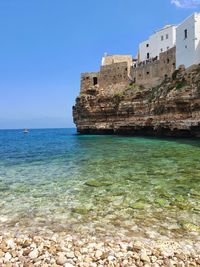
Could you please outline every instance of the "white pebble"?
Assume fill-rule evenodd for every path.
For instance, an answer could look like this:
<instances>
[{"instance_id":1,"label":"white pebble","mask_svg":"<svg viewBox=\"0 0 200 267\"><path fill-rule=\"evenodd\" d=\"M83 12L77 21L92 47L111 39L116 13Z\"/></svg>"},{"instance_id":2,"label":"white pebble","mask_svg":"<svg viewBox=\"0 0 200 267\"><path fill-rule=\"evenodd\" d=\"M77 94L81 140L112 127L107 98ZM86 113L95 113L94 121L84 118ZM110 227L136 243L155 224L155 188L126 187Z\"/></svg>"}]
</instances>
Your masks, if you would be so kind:
<instances>
[{"instance_id":1,"label":"white pebble","mask_svg":"<svg viewBox=\"0 0 200 267\"><path fill-rule=\"evenodd\" d=\"M8 252L7 251L4 257L6 261L9 261L12 257L12 255Z\"/></svg>"},{"instance_id":2,"label":"white pebble","mask_svg":"<svg viewBox=\"0 0 200 267\"><path fill-rule=\"evenodd\" d=\"M34 259L38 258L38 256L39 254L37 249L35 249L29 253L29 257L32 259Z\"/></svg>"},{"instance_id":3,"label":"white pebble","mask_svg":"<svg viewBox=\"0 0 200 267\"><path fill-rule=\"evenodd\" d=\"M100 258L102 255L103 254L101 250L97 250L95 253L95 257L98 258Z\"/></svg>"}]
</instances>

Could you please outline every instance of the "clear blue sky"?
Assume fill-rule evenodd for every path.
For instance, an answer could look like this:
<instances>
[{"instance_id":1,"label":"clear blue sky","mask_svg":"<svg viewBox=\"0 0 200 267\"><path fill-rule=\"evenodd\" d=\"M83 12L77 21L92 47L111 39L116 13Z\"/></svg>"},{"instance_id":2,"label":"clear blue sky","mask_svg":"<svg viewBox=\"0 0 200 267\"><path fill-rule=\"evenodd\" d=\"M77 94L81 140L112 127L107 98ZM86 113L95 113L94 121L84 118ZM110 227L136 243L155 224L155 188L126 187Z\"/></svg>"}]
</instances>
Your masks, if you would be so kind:
<instances>
[{"instance_id":1,"label":"clear blue sky","mask_svg":"<svg viewBox=\"0 0 200 267\"><path fill-rule=\"evenodd\" d=\"M79 80L81 72L98 70L103 52L114 53L128 53L135 55L138 48L138 43L147 38L152 32L168 23L178 23L195 11L200 11L199 0L0 0L0 128L73 127L71 110L79 91Z\"/></svg>"}]
</instances>

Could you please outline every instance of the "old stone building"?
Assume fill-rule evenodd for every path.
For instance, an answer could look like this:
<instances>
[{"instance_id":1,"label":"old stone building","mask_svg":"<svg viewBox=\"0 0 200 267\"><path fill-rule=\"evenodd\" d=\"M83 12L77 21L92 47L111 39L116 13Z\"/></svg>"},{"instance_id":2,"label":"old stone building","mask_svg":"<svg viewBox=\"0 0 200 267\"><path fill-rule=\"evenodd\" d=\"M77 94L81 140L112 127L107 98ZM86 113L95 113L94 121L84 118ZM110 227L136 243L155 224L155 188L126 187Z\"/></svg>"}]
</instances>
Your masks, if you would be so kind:
<instances>
[{"instance_id":1,"label":"old stone building","mask_svg":"<svg viewBox=\"0 0 200 267\"><path fill-rule=\"evenodd\" d=\"M135 83L139 85L141 85L145 87L152 87L156 86L162 82L166 77L170 77L175 70L176 68L176 48L174 47L164 52L159 54L159 59L149 60L143 62L139 64L135 67L133 66L131 69L131 80Z\"/></svg>"},{"instance_id":2,"label":"old stone building","mask_svg":"<svg viewBox=\"0 0 200 267\"><path fill-rule=\"evenodd\" d=\"M86 92L92 94L94 94L96 90L109 94L118 93L122 91L127 88L130 83L135 83L144 87L151 87L156 86L162 82L165 78L171 76L174 71L176 67L176 51L175 46L165 52L159 54L159 59L153 60L149 60L136 65L133 61L132 56L128 56L124 57L124 61L121 61L122 57L120 58L119 62L116 62L119 57L118 54L115 58L115 55L104 58L104 64L100 68L100 72L83 73L81 76L81 91L82 93ZM115 59L114 61L110 59Z\"/></svg>"},{"instance_id":3,"label":"old stone building","mask_svg":"<svg viewBox=\"0 0 200 267\"><path fill-rule=\"evenodd\" d=\"M177 26L171 25L167 25L163 28L152 35L145 41L139 44L138 59L134 59L131 55L104 55L99 72L83 73L81 76L81 93L88 92L95 95L96 91L108 94L118 93L124 90L132 83L142 86L146 88L150 87L154 87L158 85L168 77L172 76L173 72L181 65L183 65L187 68L194 64L200 64L200 13L195 13Z\"/></svg>"},{"instance_id":4,"label":"old stone building","mask_svg":"<svg viewBox=\"0 0 200 267\"><path fill-rule=\"evenodd\" d=\"M99 90L103 91L107 93L112 93L119 92L125 88L130 83L131 79L132 57L131 55L114 55L110 56L104 56L103 63L100 68L99 72L82 73L81 76L81 91L82 93L86 92L95 93L95 90Z\"/></svg>"}]
</instances>

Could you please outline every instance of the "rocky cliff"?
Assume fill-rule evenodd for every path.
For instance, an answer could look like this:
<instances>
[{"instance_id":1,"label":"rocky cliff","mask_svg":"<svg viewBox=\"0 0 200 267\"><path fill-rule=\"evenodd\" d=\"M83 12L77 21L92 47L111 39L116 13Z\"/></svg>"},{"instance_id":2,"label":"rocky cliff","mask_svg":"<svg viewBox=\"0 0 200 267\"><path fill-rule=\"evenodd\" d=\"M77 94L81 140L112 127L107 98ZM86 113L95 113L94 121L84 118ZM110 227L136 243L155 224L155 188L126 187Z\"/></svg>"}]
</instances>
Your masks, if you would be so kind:
<instances>
[{"instance_id":1,"label":"rocky cliff","mask_svg":"<svg viewBox=\"0 0 200 267\"><path fill-rule=\"evenodd\" d=\"M200 65L195 65L186 70L183 67L173 73L172 77L165 79L160 85L153 88L144 88L133 83L128 86L121 92L112 93L104 92L97 87L80 94L73 109L73 117L79 133L86 134L94 133L99 134L103 133L108 134L143 135L156 136L189 136L200 137Z\"/></svg>"}]
</instances>

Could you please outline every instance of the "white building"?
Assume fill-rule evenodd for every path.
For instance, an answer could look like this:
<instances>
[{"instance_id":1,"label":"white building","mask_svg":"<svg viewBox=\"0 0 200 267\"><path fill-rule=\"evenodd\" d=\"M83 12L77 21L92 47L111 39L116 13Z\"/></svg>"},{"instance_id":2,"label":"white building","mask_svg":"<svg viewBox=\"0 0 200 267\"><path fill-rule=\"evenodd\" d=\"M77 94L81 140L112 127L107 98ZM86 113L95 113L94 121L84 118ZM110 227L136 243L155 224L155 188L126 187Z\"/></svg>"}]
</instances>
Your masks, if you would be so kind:
<instances>
[{"instance_id":1,"label":"white building","mask_svg":"<svg viewBox=\"0 0 200 267\"><path fill-rule=\"evenodd\" d=\"M172 25L166 25L165 27L160 30L155 32L154 34L149 37L149 39L139 44L139 53L138 57L139 62L147 60L153 58L158 57L159 59L159 54L168 50L176 45L176 26Z\"/></svg>"},{"instance_id":2,"label":"white building","mask_svg":"<svg viewBox=\"0 0 200 267\"><path fill-rule=\"evenodd\" d=\"M200 13L194 13L180 24L178 26L176 32L176 68L183 64L186 68L194 64L199 64L200 62Z\"/></svg>"}]
</instances>

